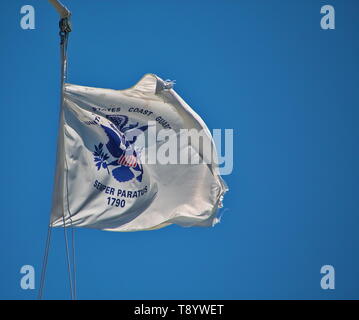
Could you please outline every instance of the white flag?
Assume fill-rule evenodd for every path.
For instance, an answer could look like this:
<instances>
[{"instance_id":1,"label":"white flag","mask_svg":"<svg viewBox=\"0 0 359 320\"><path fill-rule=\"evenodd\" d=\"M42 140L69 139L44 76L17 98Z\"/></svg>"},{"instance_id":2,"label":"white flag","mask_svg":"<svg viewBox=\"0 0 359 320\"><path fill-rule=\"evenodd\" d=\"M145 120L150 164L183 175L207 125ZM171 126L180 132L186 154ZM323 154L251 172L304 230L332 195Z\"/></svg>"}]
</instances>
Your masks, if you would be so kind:
<instances>
[{"instance_id":1,"label":"white flag","mask_svg":"<svg viewBox=\"0 0 359 320\"><path fill-rule=\"evenodd\" d=\"M169 83L152 74L147 74L132 88L125 90L102 89L66 84L60 122L55 185L51 218L51 224L55 227L68 226L83 227L114 231L133 231L157 229L172 224L184 226L211 226L218 222L217 211L221 206L223 195L227 189L218 172L217 157L211 134L203 121L176 93Z\"/></svg>"}]
</instances>

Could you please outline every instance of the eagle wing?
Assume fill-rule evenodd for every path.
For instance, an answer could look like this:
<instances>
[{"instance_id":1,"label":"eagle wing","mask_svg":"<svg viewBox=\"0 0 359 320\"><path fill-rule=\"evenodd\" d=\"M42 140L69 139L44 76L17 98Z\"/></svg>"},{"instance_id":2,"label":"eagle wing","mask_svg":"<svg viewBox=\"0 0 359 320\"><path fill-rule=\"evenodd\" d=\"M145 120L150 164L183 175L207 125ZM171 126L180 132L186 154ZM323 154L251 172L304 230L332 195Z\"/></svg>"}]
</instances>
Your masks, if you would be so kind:
<instances>
[{"instance_id":1,"label":"eagle wing","mask_svg":"<svg viewBox=\"0 0 359 320\"><path fill-rule=\"evenodd\" d=\"M113 130L103 125L101 125L102 128L105 132L109 140L106 145L107 148L113 157L118 158L125 152L120 148L121 141L121 137Z\"/></svg>"}]
</instances>

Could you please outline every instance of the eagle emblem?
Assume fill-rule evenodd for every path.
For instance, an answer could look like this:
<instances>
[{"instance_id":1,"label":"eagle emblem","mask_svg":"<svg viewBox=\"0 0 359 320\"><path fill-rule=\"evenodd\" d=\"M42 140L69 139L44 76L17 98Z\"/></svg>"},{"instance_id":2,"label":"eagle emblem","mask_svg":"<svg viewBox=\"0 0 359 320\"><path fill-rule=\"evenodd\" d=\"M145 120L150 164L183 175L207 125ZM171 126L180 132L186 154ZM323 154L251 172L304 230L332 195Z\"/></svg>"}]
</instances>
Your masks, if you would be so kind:
<instances>
[{"instance_id":1,"label":"eagle emblem","mask_svg":"<svg viewBox=\"0 0 359 320\"><path fill-rule=\"evenodd\" d=\"M97 170L106 169L119 182L126 182L135 179L140 182L142 182L143 172L143 167L139 160L139 151L135 149L135 143L139 134L147 130L148 126L139 126L139 123L128 125L128 117L124 115L108 115L107 118L110 121L108 126L101 124L100 125L109 140L105 145L109 153L104 152L104 144L94 145L95 149L93 152L94 160ZM115 159L111 161L108 153Z\"/></svg>"}]
</instances>

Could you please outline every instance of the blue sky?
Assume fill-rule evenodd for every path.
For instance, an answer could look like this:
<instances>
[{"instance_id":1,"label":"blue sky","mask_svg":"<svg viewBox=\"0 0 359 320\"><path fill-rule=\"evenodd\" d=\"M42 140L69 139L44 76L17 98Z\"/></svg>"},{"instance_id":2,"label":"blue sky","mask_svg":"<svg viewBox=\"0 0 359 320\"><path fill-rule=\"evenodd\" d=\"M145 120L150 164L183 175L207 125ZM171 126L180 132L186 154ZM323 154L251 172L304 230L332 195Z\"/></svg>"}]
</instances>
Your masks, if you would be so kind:
<instances>
[{"instance_id":1,"label":"blue sky","mask_svg":"<svg viewBox=\"0 0 359 320\"><path fill-rule=\"evenodd\" d=\"M132 86L146 73L154 73L165 79L176 79L175 89L201 116L210 128L234 128L234 172L224 178L231 189L225 196L223 221L214 228L183 228L174 226L151 232L117 233L81 229L76 232L78 298L86 299L359 299L358 166L358 56L359 6L356 0L328 1L235 0L217 1L72 1L62 1L73 11L73 31L70 36L69 53L69 82L88 86L122 89ZM0 299L35 299L36 291L20 289L21 265L34 265L38 284L51 202L55 159L59 94L58 16L47 1L16 1L0 2L2 17L0 21L2 46L0 53L1 77L1 149ZM45 294L46 299L65 299L69 297L63 236L59 228L54 233L49 262ZM320 29L320 7L326 4L334 5L336 12L336 30ZM20 26L20 7L27 4L33 5L36 13L36 30L22 30ZM320 268L327 264L334 265L336 272L336 290L322 290Z\"/></svg>"}]
</instances>

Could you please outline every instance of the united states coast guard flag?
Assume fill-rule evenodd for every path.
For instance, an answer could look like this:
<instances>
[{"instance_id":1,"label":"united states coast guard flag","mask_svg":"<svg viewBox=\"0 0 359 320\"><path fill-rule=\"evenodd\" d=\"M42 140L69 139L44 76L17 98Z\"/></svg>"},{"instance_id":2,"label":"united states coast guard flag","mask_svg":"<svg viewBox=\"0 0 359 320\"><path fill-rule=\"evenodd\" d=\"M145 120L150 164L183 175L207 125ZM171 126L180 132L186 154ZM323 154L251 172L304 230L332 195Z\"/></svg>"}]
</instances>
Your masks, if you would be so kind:
<instances>
[{"instance_id":1,"label":"united states coast guard flag","mask_svg":"<svg viewBox=\"0 0 359 320\"><path fill-rule=\"evenodd\" d=\"M133 231L157 229L172 224L184 226L211 226L218 222L217 211L221 206L223 195L227 189L218 171L217 155L211 135L204 122L179 96L172 88L171 83L151 74L147 74L132 88L125 90L100 89L69 84L65 84L60 121L55 184L50 224L54 227L73 226L115 231ZM194 143L197 137L200 143Z\"/></svg>"}]
</instances>

